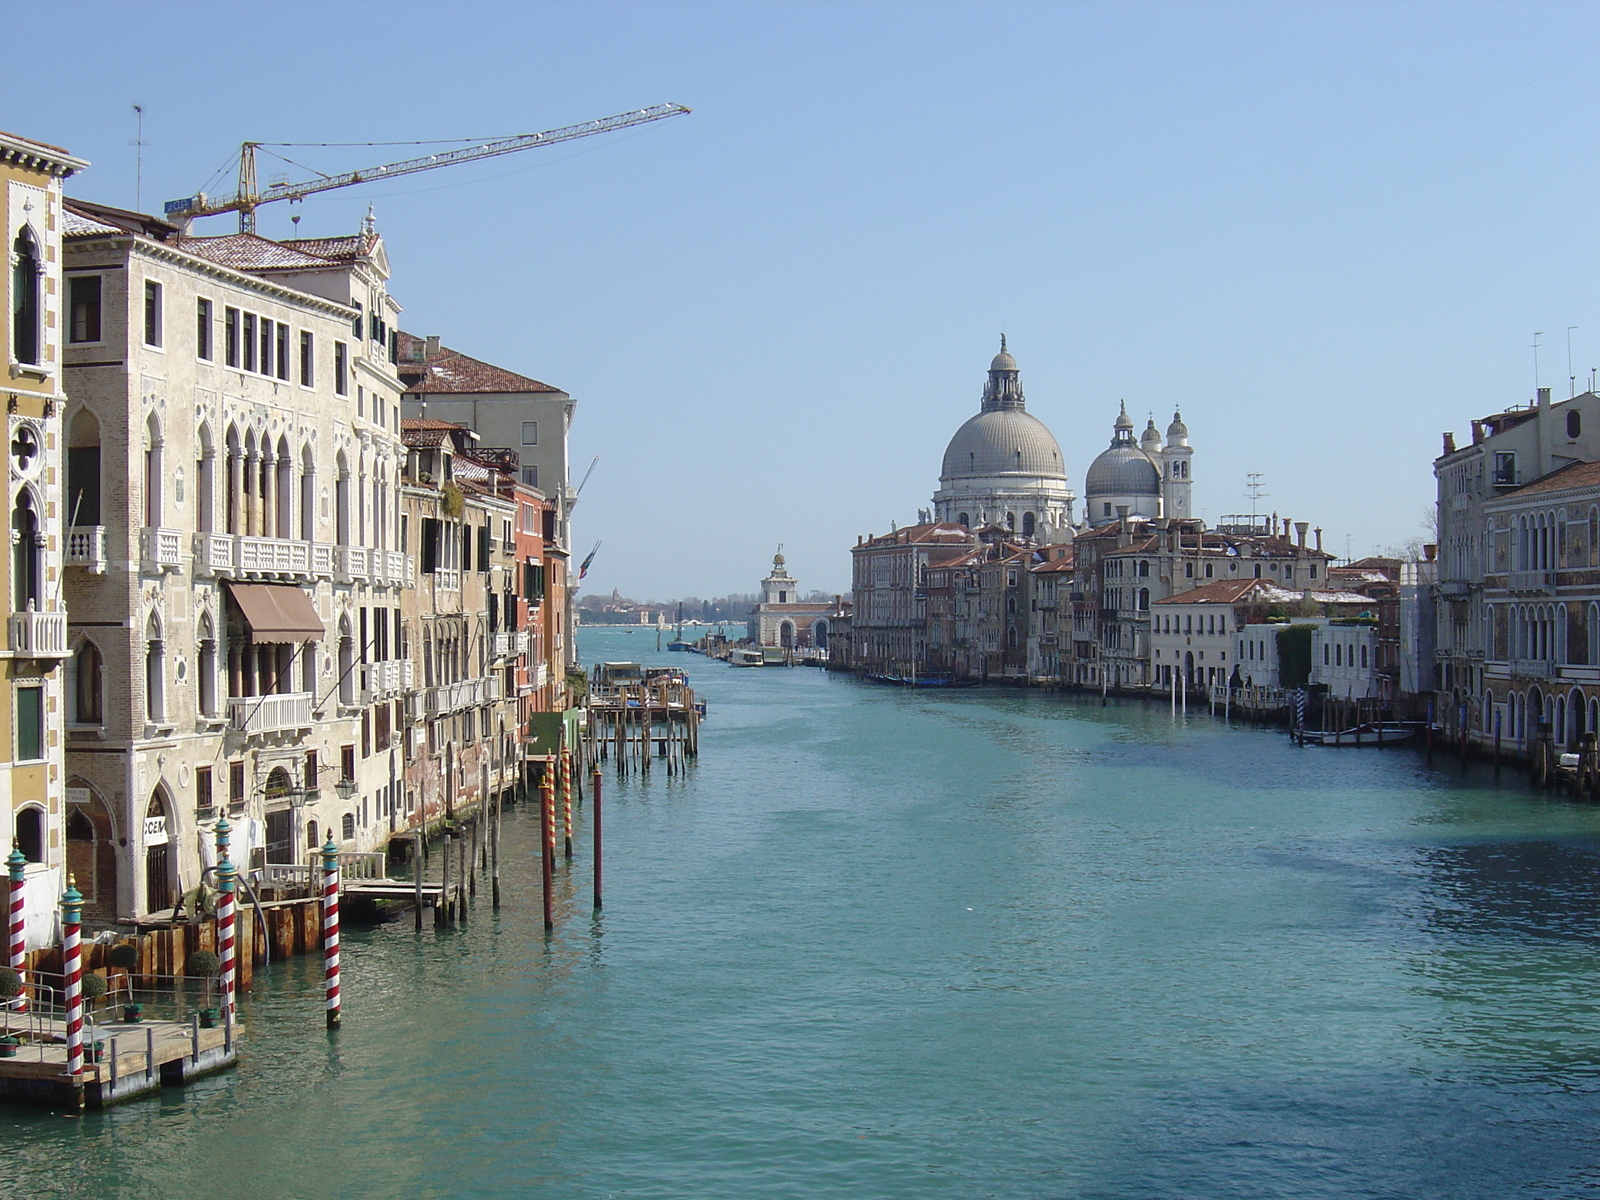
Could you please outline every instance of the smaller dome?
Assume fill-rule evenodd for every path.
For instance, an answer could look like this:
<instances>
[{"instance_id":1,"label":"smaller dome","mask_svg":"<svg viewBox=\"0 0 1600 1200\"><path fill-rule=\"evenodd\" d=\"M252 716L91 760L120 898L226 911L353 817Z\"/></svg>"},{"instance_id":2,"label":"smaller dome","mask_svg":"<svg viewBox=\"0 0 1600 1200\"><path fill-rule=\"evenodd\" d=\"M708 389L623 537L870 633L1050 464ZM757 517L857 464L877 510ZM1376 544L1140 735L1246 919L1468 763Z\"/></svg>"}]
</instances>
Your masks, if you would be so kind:
<instances>
[{"instance_id":1,"label":"smaller dome","mask_svg":"<svg viewBox=\"0 0 1600 1200\"><path fill-rule=\"evenodd\" d=\"M1085 477L1085 498L1090 500L1100 497L1152 497L1160 495L1160 472L1145 452L1129 442L1112 446L1100 454L1089 467Z\"/></svg>"},{"instance_id":2,"label":"smaller dome","mask_svg":"<svg viewBox=\"0 0 1600 1200\"><path fill-rule=\"evenodd\" d=\"M1173 420L1167 430L1167 436L1169 440L1175 438L1187 438L1188 432L1181 418L1181 411L1175 411Z\"/></svg>"},{"instance_id":3,"label":"smaller dome","mask_svg":"<svg viewBox=\"0 0 1600 1200\"><path fill-rule=\"evenodd\" d=\"M1133 424L1126 411L1125 402L1122 402L1118 418L1114 424L1114 430L1118 431L1127 430L1130 434L1133 428Z\"/></svg>"},{"instance_id":4,"label":"smaller dome","mask_svg":"<svg viewBox=\"0 0 1600 1200\"><path fill-rule=\"evenodd\" d=\"M1149 418L1147 426L1140 439L1141 448L1148 453L1159 451L1161 447L1161 437L1154 424L1153 418Z\"/></svg>"},{"instance_id":5,"label":"smaller dome","mask_svg":"<svg viewBox=\"0 0 1600 1200\"><path fill-rule=\"evenodd\" d=\"M775 567L782 567L787 561L781 551L774 555L773 563Z\"/></svg>"},{"instance_id":6,"label":"smaller dome","mask_svg":"<svg viewBox=\"0 0 1600 1200\"><path fill-rule=\"evenodd\" d=\"M1009 354L1006 341L1006 336L1002 333L1001 338L1000 352L992 359L989 370L993 372L998 371L1006 371L1015 372L1019 369L1014 357Z\"/></svg>"}]
</instances>

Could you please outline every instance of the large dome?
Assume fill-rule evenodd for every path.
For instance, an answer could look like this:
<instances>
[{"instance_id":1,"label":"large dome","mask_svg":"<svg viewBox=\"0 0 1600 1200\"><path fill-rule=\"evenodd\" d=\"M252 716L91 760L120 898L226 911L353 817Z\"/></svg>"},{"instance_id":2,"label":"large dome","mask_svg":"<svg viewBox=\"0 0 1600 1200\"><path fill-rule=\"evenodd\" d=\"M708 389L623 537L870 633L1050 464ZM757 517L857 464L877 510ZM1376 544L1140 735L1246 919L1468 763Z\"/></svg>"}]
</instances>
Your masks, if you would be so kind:
<instances>
[{"instance_id":1,"label":"large dome","mask_svg":"<svg viewBox=\"0 0 1600 1200\"><path fill-rule=\"evenodd\" d=\"M1160 470L1144 451L1132 444L1117 444L1102 452L1089 467L1085 477L1084 494L1087 500L1102 496L1158 496L1160 492Z\"/></svg>"},{"instance_id":2,"label":"large dome","mask_svg":"<svg viewBox=\"0 0 1600 1200\"><path fill-rule=\"evenodd\" d=\"M1065 479L1060 449L1054 437L1041 421L1020 408L1004 408L981 412L968 419L956 432L945 451L940 482L1010 474Z\"/></svg>"}]
</instances>

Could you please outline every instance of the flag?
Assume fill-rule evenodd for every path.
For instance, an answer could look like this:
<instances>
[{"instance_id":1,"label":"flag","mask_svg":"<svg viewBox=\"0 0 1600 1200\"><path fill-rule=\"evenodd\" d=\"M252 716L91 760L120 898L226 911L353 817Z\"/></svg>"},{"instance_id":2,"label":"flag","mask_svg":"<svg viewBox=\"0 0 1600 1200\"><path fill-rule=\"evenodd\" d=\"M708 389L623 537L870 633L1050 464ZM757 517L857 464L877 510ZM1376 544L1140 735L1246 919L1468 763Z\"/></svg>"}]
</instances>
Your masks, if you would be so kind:
<instances>
[{"instance_id":1,"label":"flag","mask_svg":"<svg viewBox=\"0 0 1600 1200\"><path fill-rule=\"evenodd\" d=\"M580 565L578 579L581 582L585 576L598 550L600 544L598 541Z\"/></svg>"}]
</instances>

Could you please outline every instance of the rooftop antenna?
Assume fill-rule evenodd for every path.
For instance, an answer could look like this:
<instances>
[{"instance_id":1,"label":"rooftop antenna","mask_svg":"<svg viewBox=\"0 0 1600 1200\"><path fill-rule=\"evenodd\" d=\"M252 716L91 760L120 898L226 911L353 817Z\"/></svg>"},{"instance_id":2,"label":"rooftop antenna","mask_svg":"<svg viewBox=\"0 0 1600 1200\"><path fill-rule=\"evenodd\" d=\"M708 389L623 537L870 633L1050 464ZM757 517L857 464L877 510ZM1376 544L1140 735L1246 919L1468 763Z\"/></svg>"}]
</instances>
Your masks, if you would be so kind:
<instances>
[{"instance_id":1,"label":"rooftop antenna","mask_svg":"<svg viewBox=\"0 0 1600 1200\"><path fill-rule=\"evenodd\" d=\"M1572 365L1571 334L1574 329L1580 327L1576 325L1566 327L1567 339L1567 353L1569 373L1570 398L1576 396L1576 389L1575 376Z\"/></svg>"},{"instance_id":2,"label":"rooftop antenna","mask_svg":"<svg viewBox=\"0 0 1600 1200\"><path fill-rule=\"evenodd\" d=\"M142 104L132 104L132 110L136 117L136 140L134 144L136 148L136 196L135 211L142 210L142 152L144 145L142 135L143 113Z\"/></svg>"},{"instance_id":3,"label":"rooftop antenna","mask_svg":"<svg viewBox=\"0 0 1600 1200\"><path fill-rule=\"evenodd\" d=\"M1251 502L1251 523L1253 527L1257 522L1259 500L1266 494L1262 483L1263 473L1250 471L1247 475L1247 496Z\"/></svg>"},{"instance_id":4,"label":"rooftop antenna","mask_svg":"<svg viewBox=\"0 0 1600 1200\"><path fill-rule=\"evenodd\" d=\"M1534 340L1532 345L1535 380L1535 397L1537 397L1540 379L1538 357L1539 339L1542 335L1543 331L1534 331Z\"/></svg>"}]
</instances>

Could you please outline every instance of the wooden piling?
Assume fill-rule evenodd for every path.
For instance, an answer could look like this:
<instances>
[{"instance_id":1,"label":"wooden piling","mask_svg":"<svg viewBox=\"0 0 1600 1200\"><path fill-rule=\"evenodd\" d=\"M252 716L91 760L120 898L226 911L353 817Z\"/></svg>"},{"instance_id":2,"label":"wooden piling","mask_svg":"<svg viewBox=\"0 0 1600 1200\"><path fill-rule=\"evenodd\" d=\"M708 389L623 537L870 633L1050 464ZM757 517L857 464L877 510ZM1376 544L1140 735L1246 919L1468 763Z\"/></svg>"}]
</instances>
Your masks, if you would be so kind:
<instances>
[{"instance_id":1,"label":"wooden piling","mask_svg":"<svg viewBox=\"0 0 1600 1200\"><path fill-rule=\"evenodd\" d=\"M435 911L435 927L454 927L454 905L450 887L450 847L451 835L446 831L442 836L441 873L441 891L439 904Z\"/></svg>"},{"instance_id":2,"label":"wooden piling","mask_svg":"<svg viewBox=\"0 0 1600 1200\"><path fill-rule=\"evenodd\" d=\"M464 832L458 840L458 854L459 880L457 884L458 902L458 924L464 928L468 919L468 893L471 874L467 840Z\"/></svg>"},{"instance_id":3,"label":"wooden piling","mask_svg":"<svg viewBox=\"0 0 1600 1200\"><path fill-rule=\"evenodd\" d=\"M551 772L547 763L540 785L541 822L540 845L544 926L547 933L553 930L553 878L554 858L551 831L553 801Z\"/></svg>"},{"instance_id":4,"label":"wooden piling","mask_svg":"<svg viewBox=\"0 0 1600 1200\"><path fill-rule=\"evenodd\" d=\"M592 833L594 853L593 872L593 902L596 909L602 907L602 790L603 786L600 768L596 763L591 780L592 800Z\"/></svg>"},{"instance_id":5,"label":"wooden piling","mask_svg":"<svg viewBox=\"0 0 1600 1200\"><path fill-rule=\"evenodd\" d=\"M500 906L501 900L499 861L500 828L502 812L501 805L501 793L496 792L489 841L489 849L491 860L491 886L492 908L497 910Z\"/></svg>"},{"instance_id":6,"label":"wooden piling","mask_svg":"<svg viewBox=\"0 0 1600 1200\"><path fill-rule=\"evenodd\" d=\"M473 817L471 824L471 850L467 860L470 867L463 872L467 882L469 896L475 898L479 841L479 826L481 818L481 804L487 801L480 801L480 814Z\"/></svg>"},{"instance_id":7,"label":"wooden piling","mask_svg":"<svg viewBox=\"0 0 1600 1200\"><path fill-rule=\"evenodd\" d=\"M415 931L419 933L423 930L424 895L423 890L423 834L420 830L414 834L414 854L413 861L415 912L414 917Z\"/></svg>"}]
</instances>

